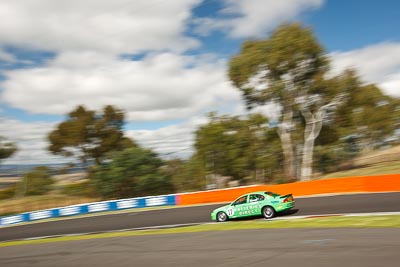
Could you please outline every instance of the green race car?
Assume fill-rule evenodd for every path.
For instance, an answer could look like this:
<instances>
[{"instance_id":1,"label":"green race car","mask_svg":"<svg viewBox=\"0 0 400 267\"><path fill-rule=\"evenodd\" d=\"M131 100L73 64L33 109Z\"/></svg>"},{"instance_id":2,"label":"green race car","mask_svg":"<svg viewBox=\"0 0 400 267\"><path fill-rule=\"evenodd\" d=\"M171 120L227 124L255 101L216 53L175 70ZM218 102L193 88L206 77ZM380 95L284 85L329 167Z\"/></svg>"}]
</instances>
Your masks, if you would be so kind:
<instances>
[{"instance_id":1,"label":"green race car","mask_svg":"<svg viewBox=\"0 0 400 267\"><path fill-rule=\"evenodd\" d=\"M268 219L272 218L279 212L293 208L295 206L295 202L292 194L285 195L281 195L271 192L254 192L241 196L234 201L230 204L216 209L212 211L211 215L211 219L215 221L221 222L226 221L229 219L240 218L250 216L257 216L261 215Z\"/></svg>"}]
</instances>

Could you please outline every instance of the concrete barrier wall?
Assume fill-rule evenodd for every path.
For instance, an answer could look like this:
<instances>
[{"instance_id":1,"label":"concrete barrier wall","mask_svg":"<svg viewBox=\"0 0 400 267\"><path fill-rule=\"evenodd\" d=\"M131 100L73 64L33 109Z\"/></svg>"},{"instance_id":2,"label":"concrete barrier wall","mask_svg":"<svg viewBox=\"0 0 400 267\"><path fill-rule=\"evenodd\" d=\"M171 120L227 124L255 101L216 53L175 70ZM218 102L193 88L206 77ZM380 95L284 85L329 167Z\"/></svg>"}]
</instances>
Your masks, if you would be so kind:
<instances>
[{"instance_id":1,"label":"concrete barrier wall","mask_svg":"<svg viewBox=\"0 0 400 267\"><path fill-rule=\"evenodd\" d=\"M400 174L373 176L341 178L329 179L274 185L260 185L228 189L189 193L181 194L177 195L177 205L187 205L207 203L228 202L232 201L240 195L255 191L270 191L282 194L286 194L291 193L295 196L304 196L320 194L343 193L372 192L377 192L400 191Z\"/></svg>"}]
</instances>

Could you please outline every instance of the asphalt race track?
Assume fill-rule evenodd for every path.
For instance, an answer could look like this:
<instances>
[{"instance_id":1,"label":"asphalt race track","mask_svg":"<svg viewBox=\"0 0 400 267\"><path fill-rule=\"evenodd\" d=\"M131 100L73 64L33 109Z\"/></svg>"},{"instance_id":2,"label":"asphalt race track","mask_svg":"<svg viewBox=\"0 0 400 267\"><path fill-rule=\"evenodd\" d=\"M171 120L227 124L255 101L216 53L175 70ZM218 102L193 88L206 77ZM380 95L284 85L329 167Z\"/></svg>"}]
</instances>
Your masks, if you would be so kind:
<instances>
[{"instance_id":1,"label":"asphalt race track","mask_svg":"<svg viewBox=\"0 0 400 267\"><path fill-rule=\"evenodd\" d=\"M185 207L167 209L137 212L133 212L80 218L71 218L63 220L37 223L0 228L0 241L4 241L48 236L73 234L99 232L166 225L200 223L210 222L210 214L212 210L222 205L213 205ZM321 197L304 198L296 199L296 209L292 212L281 216L330 214L345 213L386 212L396 212L400 211L399 201L400 199L400 192L394 193L361 194Z\"/></svg>"},{"instance_id":2,"label":"asphalt race track","mask_svg":"<svg viewBox=\"0 0 400 267\"><path fill-rule=\"evenodd\" d=\"M263 229L174 234L108 238L3 247L0 250L0 262L3 266L12 267L31 266L29 267L78 266L114 267L125 266L189 266L193 267L204 266L261 266L332 267L341 266L362 267L397 266L400 259L399 249L400 245L400 229L396 228L370 229L353 229L339 228L337 229Z\"/></svg>"}]
</instances>

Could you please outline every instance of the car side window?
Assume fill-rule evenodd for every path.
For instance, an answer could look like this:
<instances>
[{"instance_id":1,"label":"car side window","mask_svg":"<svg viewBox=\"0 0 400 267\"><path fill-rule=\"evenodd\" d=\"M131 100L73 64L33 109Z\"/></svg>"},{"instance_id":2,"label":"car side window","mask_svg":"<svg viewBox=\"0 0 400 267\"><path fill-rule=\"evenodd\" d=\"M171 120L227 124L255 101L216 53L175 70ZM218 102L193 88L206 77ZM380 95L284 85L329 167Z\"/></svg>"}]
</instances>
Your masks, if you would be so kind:
<instances>
[{"instance_id":1,"label":"car side window","mask_svg":"<svg viewBox=\"0 0 400 267\"><path fill-rule=\"evenodd\" d=\"M243 196L239 198L232 204L234 205L238 205L247 203L247 196Z\"/></svg>"},{"instance_id":2,"label":"car side window","mask_svg":"<svg viewBox=\"0 0 400 267\"><path fill-rule=\"evenodd\" d=\"M251 194L249 197L250 203L255 202L262 201L266 198L262 195L258 194Z\"/></svg>"}]
</instances>

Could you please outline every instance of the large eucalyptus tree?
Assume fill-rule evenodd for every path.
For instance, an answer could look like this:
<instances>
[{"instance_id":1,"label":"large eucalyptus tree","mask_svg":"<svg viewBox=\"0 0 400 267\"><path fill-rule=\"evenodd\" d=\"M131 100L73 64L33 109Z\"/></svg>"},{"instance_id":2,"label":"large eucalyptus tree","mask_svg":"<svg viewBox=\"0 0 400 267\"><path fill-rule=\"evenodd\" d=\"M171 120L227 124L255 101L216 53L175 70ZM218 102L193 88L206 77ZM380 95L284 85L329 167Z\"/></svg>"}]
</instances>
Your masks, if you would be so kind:
<instances>
[{"instance_id":1,"label":"large eucalyptus tree","mask_svg":"<svg viewBox=\"0 0 400 267\"><path fill-rule=\"evenodd\" d=\"M293 179L297 177L295 161L296 156L295 147L302 147L302 159L300 175L301 180L309 180L312 173L312 162L314 143L319 134L324 121L328 116L343 100L345 95L340 92L340 87L332 86L326 76L329 66L329 62L322 47L318 42L310 29L297 24L285 24L280 26L265 40L258 40L246 41L242 46L240 53L233 57L230 62L229 76L234 85L240 90L249 110L256 106L274 103L280 107L280 115L277 129L281 142L285 160L284 168L287 179ZM292 134L297 133L304 128L302 144L294 146ZM294 121L300 117L295 114L301 114L302 120Z\"/></svg>"}]
</instances>

